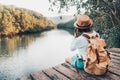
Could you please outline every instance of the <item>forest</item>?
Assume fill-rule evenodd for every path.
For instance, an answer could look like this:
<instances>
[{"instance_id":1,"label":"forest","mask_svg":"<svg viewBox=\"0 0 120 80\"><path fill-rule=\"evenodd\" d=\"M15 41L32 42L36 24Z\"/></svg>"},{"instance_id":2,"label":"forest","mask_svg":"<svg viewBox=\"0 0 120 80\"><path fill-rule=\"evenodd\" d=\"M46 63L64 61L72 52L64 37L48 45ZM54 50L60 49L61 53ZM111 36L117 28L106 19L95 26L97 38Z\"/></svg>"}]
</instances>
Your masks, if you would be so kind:
<instances>
[{"instance_id":1,"label":"forest","mask_svg":"<svg viewBox=\"0 0 120 80\"><path fill-rule=\"evenodd\" d=\"M40 32L45 30L49 30L50 29L55 28L55 24L51 21L49 20L41 14L31 10L20 8L15 7L11 5L12 6L7 6L0 4L0 37L7 37L5 36L11 37L17 34L29 33Z\"/></svg>"},{"instance_id":2,"label":"forest","mask_svg":"<svg viewBox=\"0 0 120 80\"><path fill-rule=\"evenodd\" d=\"M115 47L120 47L119 41L120 43L120 36L119 38L120 32L120 0L49 0L51 4L50 9L52 11L54 11L54 7L58 7L59 8L58 13L62 12L63 10L63 9L67 11L69 11L70 7L75 6L77 11L78 12L73 15L74 16L80 15L83 11L82 11L84 8L85 12L84 14L91 16L89 17L92 18L94 23L93 25L95 30L100 33L101 37L105 39L107 44L108 48ZM73 28L73 24L76 18L75 19L70 21L71 22L63 23L58 25L60 28L60 26L70 28L74 29Z\"/></svg>"}]
</instances>

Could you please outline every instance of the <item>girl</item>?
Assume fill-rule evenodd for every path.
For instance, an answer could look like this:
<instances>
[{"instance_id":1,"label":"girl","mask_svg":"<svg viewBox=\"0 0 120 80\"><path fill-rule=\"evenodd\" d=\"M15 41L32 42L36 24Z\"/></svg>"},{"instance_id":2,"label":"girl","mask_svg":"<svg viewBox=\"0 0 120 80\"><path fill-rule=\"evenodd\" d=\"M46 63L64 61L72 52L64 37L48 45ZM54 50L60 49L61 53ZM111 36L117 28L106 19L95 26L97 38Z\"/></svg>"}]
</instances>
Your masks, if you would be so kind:
<instances>
[{"instance_id":1,"label":"girl","mask_svg":"<svg viewBox=\"0 0 120 80\"><path fill-rule=\"evenodd\" d=\"M83 36L83 34L86 34L90 37L97 35L99 36L99 34L95 31L92 29L93 21L86 15L79 15L76 22L74 24L75 30L74 34L74 38L73 38L71 46L71 50L74 51L78 49L78 53L71 58L66 58L65 60L66 62L71 64L73 66L80 69L83 69L84 67L83 61L85 60L85 56L87 49L87 47L89 43L86 37ZM82 33L80 36L79 33Z\"/></svg>"}]
</instances>

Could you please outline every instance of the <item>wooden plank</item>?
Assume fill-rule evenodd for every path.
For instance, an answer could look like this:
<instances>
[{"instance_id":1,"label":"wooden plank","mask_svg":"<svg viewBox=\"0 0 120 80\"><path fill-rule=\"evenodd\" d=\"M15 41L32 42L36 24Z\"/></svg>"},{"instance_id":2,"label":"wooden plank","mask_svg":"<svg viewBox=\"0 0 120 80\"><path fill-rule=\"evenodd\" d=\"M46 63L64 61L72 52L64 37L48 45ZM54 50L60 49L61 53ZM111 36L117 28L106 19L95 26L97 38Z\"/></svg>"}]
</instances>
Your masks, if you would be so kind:
<instances>
[{"instance_id":1,"label":"wooden plank","mask_svg":"<svg viewBox=\"0 0 120 80\"><path fill-rule=\"evenodd\" d=\"M53 68L62 74L67 77L71 80L83 80L83 78L81 77L82 76L77 73L61 65L59 65Z\"/></svg>"},{"instance_id":2,"label":"wooden plank","mask_svg":"<svg viewBox=\"0 0 120 80\"><path fill-rule=\"evenodd\" d=\"M41 70L40 72L38 72L31 74L31 75L33 79L31 80L51 80L48 76L47 78L47 74L46 76Z\"/></svg>"},{"instance_id":3,"label":"wooden plank","mask_svg":"<svg viewBox=\"0 0 120 80\"><path fill-rule=\"evenodd\" d=\"M116 70L120 70L120 64L114 63L111 61L110 66L111 68L115 68Z\"/></svg>"},{"instance_id":4,"label":"wooden plank","mask_svg":"<svg viewBox=\"0 0 120 80\"><path fill-rule=\"evenodd\" d=\"M62 63L61 65L67 68L73 70L71 71L77 72L77 69L73 67L69 64L67 63Z\"/></svg>"},{"instance_id":5,"label":"wooden plank","mask_svg":"<svg viewBox=\"0 0 120 80\"><path fill-rule=\"evenodd\" d=\"M120 80L120 76L114 74L110 72L109 72L105 75L108 76L113 80Z\"/></svg>"},{"instance_id":6,"label":"wooden plank","mask_svg":"<svg viewBox=\"0 0 120 80\"><path fill-rule=\"evenodd\" d=\"M120 53L111 52L110 55L112 55L120 57Z\"/></svg>"},{"instance_id":7,"label":"wooden plank","mask_svg":"<svg viewBox=\"0 0 120 80\"><path fill-rule=\"evenodd\" d=\"M79 70L79 73L77 73L84 77L84 80L111 80L110 77L106 76L97 76L88 74L83 70ZM78 71L67 63L63 63L62 65L63 65L76 72Z\"/></svg>"},{"instance_id":8,"label":"wooden plank","mask_svg":"<svg viewBox=\"0 0 120 80\"><path fill-rule=\"evenodd\" d=\"M111 58L111 62L114 63L118 64L119 65L120 65L120 61L113 58Z\"/></svg>"},{"instance_id":9,"label":"wooden plank","mask_svg":"<svg viewBox=\"0 0 120 80\"><path fill-rule=\"evenodd\" d=\"M93 79L97 80L95 79L99 80L119 80L120 79L120 77L116 75L109 72L108 72L104 75L100 76L96 76L90 75L86 73L82 70L79 70L79 72L83 73L81 74L84 78L84 80L93 80ZM78 71L67 63L66 63L61 64L68 68L76 72ZM116 76L116 79L114 79L115 78ZM112 77L113 75L113 78ZM119 79L118 79L118 78L119 78Z\"/></svg>"},{"instance_id":10,"label":"wooden plank","mask_svg":"<svg viewBox=\"0 0 120 80\"><path fill-rule=\"evenodd\" d=\"M82 74L80 73L80 71L77 69L73 67L69 64L67 63L60 64L65 67L75 72L75 73L79 74L81 76L81 78L83 78L84 80L86 80L87 78L83 76L84 73L82 72ZM83 70L82 71L83 71Z\"/></svg>"},{"instance_id":11,"label":"wooden plank","mask_svg":"<svg viewBox=\"0 0 120 80\"><path fill-rule=\"evenodd\" d=\"M52 79L50 80L71 80L69 79L60 73L55 70L51 68L50 69L44 70L42 71L50 78Z\"/></svg>"},{"instance_id":12,"label":"wooden plank","mask_svg":"<svg viewBox=\"0 0 120 80\"><path fill-rule=\"evenodd\" d=\"M110 55L111 59L111 63L113 63L119 65L120 65L120 53L113 52L112 51ZM116 50L117 50L117 49L116 48ZM120 49L119 48L119 50L120 50ZM113 66L113 65L112 64L112 66ZM115 65L114 64L114 66L115 66ZM116 67L117 67L117 66L116 65Z\"/></svg>"},{"instance_id":13,"label":"wooden plank","mask_svg":"<svg viewBox=\"0 0 120 80\"><path fill-rule=\"evenodd\" d=\"M112 80L108 75L107 77L107 73L103 75L96 76L96 80Z\"/></svg>"},{"instance_id":14,"label":"wooden plank","mask_svg":"<svg viewBox=\"0 0 120 80\"><path fill-rule=\"evenodd\" d=\"M113 59L120 60L120 57L119 56L111 55L109 56Z\"/></svg>"},{"instance_id":15,"label":"wooden plank","mask_svg":"<svg viewBox=\"0 0 120 80\"><path fill-rule=\"evenodd\" d=\"M114 68L110 67L109 70L110 72L120 76L120 70L118 70Z\"/></svg>"},{"instance_id":16,"label":"wooden plank","mask_svg":"<svg viewBox=\"0 0 120 80\"><path fill-rule=\"evenodd\" d=\"M112 48L108 50L111 52L120 53L120 48Z\"/></svg>"},{"instance_id":17,"label":"wooden plank","mask_svg":"<svg viewBox=\"0 0 120 80\"><path fill-rule=\"evenodd\" d=\"M18 80L32 80L30 76L29 74L29 76L25 76L21 78L16 79Z\"/></svg>"},{"instance_id":18,"label":"wooden plank","mask_svg":"<svg viewBox=\"0 0 120 80\"><path fill-rule=\"evenodd\" d=\"M73 70L74 71L80 75L81 75L81 77L85 80L92 80L90 79L95 80L96 80L94 76L91 76L88 74L83 70L78 69L74 68L70 65L70 64L66 63L61 64L69 69Z\"/></svg>"}]
</instances>

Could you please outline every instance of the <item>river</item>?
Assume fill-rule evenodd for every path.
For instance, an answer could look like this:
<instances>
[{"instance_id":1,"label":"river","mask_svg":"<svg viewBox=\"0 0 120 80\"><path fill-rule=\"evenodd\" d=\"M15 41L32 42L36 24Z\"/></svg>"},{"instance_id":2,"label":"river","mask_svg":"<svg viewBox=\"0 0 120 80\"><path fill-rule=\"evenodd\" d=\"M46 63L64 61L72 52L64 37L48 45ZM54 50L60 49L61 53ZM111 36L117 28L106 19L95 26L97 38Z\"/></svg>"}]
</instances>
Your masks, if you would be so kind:
<instances>
[{"instance_id":1,"label":"river","mask_svg":"<svg viewBox=\"0 0 120 80\"><path fill-rule=\"evenodd\" d=\"M72 39L73 36L66 31L62 30L55 29L53 30L47 31L40 34L40 33L26 35L16 36L10 39L9 38L5 38L0 40L0 80L16 80L16 79L34 72L44 69L49 68L56 65L63 63L65 58L73 55L73 52L70 51L70 46Z\"/></svg>"}]
</instances>

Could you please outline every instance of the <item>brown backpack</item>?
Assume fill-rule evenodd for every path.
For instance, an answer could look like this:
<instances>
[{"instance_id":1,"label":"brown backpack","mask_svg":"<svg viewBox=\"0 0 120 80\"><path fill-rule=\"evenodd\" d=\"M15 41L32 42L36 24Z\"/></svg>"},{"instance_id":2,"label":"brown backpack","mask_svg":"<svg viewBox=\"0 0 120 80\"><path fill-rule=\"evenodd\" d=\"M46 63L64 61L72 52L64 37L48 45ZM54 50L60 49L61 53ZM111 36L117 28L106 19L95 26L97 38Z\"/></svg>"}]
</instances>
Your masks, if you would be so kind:
<instances>
[{"instance_id":1,"label":"brown backpack","mask_svg":"<svg viewBox=\"0 0 120 80\"><path fill-rule=\"evenodd\" d=\"M85 36L89 42L89 43L86 55L85 55L84 70L88 73L94 75L101 75L107 72L108 70L108 69L110 62L110 55L109 57L110 53L104 48L106 48L106 44L104 40L100 38L96 35L97 36L90 37L86 34L83 34L84 38Z\"/></svg>"}]
</instances>

